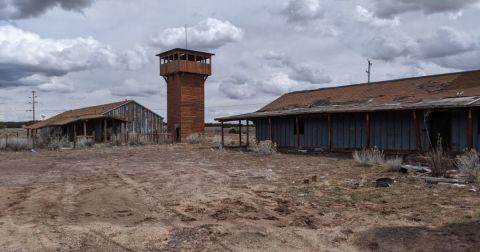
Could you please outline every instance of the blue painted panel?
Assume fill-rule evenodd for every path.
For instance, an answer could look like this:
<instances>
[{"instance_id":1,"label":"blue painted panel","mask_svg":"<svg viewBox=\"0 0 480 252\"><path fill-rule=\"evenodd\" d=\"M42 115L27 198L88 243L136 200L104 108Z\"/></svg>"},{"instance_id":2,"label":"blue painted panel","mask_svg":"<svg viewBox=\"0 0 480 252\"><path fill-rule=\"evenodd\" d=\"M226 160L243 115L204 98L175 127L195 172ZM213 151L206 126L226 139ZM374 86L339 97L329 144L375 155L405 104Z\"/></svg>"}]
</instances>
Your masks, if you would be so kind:
<instances>
[{"instance_id":1,"label":"blue painted panel","mask_svg":"<svg viewBox=\"0 0 480 252\"><path fill-rule=\"evenodd\" d=\"M415 137L415 128L412 111L399 111L397 112L385 112L371 113L370 119L371 133L370 143L372 147L376 147L383 150L416 150Z\"/></svg>"}]
</instances>

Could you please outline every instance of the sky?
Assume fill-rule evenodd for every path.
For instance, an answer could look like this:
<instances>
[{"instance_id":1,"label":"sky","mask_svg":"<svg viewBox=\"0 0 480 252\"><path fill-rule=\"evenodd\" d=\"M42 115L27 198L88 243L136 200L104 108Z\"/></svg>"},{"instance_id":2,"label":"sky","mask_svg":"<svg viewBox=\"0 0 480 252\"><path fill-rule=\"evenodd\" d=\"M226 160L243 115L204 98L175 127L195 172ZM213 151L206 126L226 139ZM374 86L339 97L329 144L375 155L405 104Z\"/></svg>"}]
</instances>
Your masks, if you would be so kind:
<instances>
[{"instance_id":1,"label":"sky","mask_svg":"<svg viewBox=\"0 0 480 252\"><path fill-rule=\"evenodd\" d=\"M261 1L205 0L200 1L172 0L0 0L0 121L18 121L31 119L29 99L32 89L37 92L37 119L47 118L65 110L128 99L133 99L166 118L166 84L159 74L159 62L156 54L177 47L185 47L185 25L187 25L188 48L214 53L212 76L207 79L205 87L206 121L211 122L216 117L255 111L287 92L367 82L367 59L372 60L371 80L375 81L416 76L480 69L480 0L265 0Z\"/></svg>"}]
</instances>

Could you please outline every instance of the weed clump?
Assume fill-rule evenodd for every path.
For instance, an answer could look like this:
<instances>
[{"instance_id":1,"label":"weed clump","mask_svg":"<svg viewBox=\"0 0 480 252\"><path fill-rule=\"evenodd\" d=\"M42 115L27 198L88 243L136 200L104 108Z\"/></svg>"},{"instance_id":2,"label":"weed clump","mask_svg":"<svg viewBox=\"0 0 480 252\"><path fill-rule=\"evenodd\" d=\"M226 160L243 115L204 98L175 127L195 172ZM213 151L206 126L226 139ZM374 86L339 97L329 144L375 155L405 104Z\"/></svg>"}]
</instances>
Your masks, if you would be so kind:
<instances>
[{"instance_id":1,"label":"weed clump","mask_svg":"<svg viewBox=\"0 0 480 252\"><path fill-rule=\"evenodd\" d=\"M480 161L478 153L476 150L472 149L473 150L465 151L463 155L457 156L457 157L455 162L458 169L462 172L468 175L468 178L469 182L477 182L480 175Z\"/></svg>"},{"instance_id":2,"label":"weed clump","mask_svg":"<svg viewBox=\"0 0 480 252\"><path fill-rule=\"evenodd\" d=\"M277 149L277 145L270 140L261 141L257 142L256 140L252 140L251 143L249 150L250 150L255 153L261 155L270 155L278 153Z\"/></svg>"},{"instance_id":3,"label":"weed clump","mask_svg":"<svg viewBox=\"0 0 480 252\"><path fill-rule=\"evenodd\" d=\"M358 164L366 166L376 165L380 165L384 164L385 156L384 152L374 147L375 148L368 149L364 149L359 151L355 151L353 154L353 158Z\"/></svg>"},{"instance_id":4,"label":"weed clump","mask_svg":"<svg viewBox=\"0 0 480 252\"><path fill-rule=\"evenodd\" d=\"M189 144L200 144L202 141L202 137L197 133L192 133L194 134L190 134L186 139L186 142Z\"/></svg>"},{"instance_id":5,"label":"weed clump","mask_svg":"<svg viewBox=\"0 0 480 252\"><path fill-rule=\"evenodd\" d=\"M452 161L444 151L442 145L442 140L440 136L437 141L437 146L431 150L426 154L426 159L432 172L432 176L437 177L441 177L446 175L446 171L450 169L453 165L452 166Z\"/></svg>"},{"instance_id":6,"label":"weed clump","mask_svg":"<svg viewBox=\"0 0 480 252\"><path fill-rule=\"evenodd\" d=\"M387 158L382 164L383 167L388 171L399 171L403 162L403 158L398 156L393 157L395 158Z\"/></svg>"}]
</instances>

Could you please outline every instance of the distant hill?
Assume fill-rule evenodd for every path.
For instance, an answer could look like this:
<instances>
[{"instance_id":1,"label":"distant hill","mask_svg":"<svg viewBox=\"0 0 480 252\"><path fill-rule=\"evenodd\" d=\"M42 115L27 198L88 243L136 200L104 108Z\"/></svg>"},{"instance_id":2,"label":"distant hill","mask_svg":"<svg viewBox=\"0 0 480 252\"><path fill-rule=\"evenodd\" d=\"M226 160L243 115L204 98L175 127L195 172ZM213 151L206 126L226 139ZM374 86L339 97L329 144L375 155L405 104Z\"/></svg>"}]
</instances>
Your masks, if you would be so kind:
<instances>
[{"instance_id":1,"label":"distant hill","mask_svg":"<svg viewBox=\"0 0 480 252\"><path fill-rule=\"evenodd\" d=\"M28 125L32 123L32 121L25 121L23 122L0 122L0 129L5 128L22 128L22 125Z\"/></svg>"}]
</instances>

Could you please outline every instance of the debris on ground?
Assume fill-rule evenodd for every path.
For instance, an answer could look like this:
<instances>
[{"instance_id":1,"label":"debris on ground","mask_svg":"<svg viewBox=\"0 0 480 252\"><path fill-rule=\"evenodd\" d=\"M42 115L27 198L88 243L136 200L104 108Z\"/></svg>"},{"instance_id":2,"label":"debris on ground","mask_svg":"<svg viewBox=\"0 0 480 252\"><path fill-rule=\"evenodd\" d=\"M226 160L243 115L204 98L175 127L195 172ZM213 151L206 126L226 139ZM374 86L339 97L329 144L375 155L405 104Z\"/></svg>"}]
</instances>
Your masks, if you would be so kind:
<instances>
[{"instance_id":1,"label":"debris on ground","mask_svg":"<svg viewBox=\"0 0 480 252\"><path fill-rule=\"evenodd\" d=\"M390 178L380 178L376 180L376 187L389 187L393 186L393 185L395 181L394 179Z\"/></svg>"}]
</instances>

